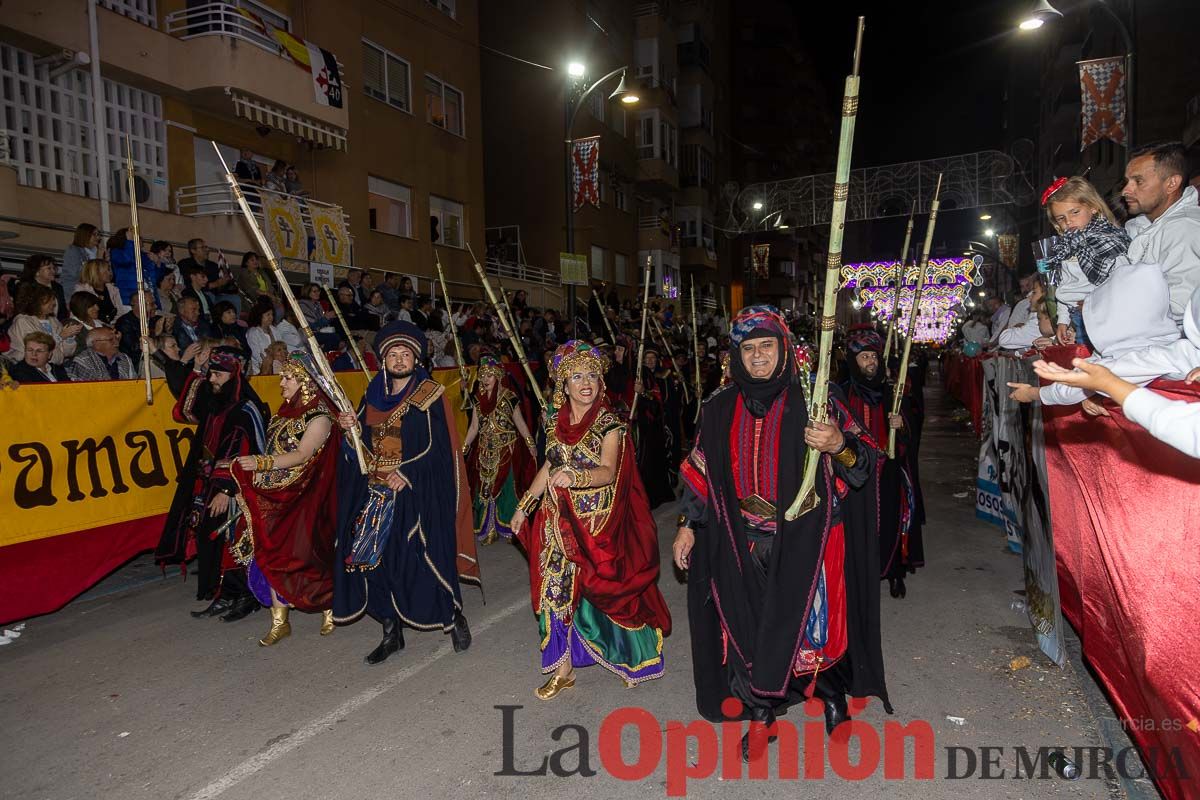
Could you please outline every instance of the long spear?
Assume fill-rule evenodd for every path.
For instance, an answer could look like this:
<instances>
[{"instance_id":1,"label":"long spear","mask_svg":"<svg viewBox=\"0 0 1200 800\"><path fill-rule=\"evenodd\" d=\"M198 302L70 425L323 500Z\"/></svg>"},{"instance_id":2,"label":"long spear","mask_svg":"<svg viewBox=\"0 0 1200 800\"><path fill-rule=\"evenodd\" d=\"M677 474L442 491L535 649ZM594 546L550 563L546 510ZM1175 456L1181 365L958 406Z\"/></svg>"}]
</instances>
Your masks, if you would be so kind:
<instances>
[{"instance_id":1,"label":"long spear","mask_svg":"<svg viewBox=\"0 0 1200 800\"><path fill-rule=\"evenodd\" d=\"M892 415L899 414L903 397L903 393L907 378L911 346L915 331L915 324L927 271L934 231L936 225L940 201L940 191L943 175L939 174L934 196L931 204L930 215L914 292L913 304L909 316L908 324L900 366L893 392ZM896 429L889 427L888 442L888 458L893 459L895 455Z\"/></svg>"},{"instance_id":2,"label":"long spear","mask_svg":"<svg viewBox=\"0 0 1200 800\"><path fill-rule=\"evenodd\" d=\"M435 263L446 309L460 374L461 390L464 411L471 403L471 396L469 392L469 375L466 365L451 305L442 265L436 248L434 247Z\"/></svg>"},{"instance_id":3,"label":"long spear","mask_svg":"<svg viewBox=\"0 0 1200 800\"><path fill-rule=\"evenodd\" d=\"M355 360L369 383L372 377L368 369L364 358L359 348L351 330L341 311L331 286L323 285L324 289L350 347Z\"/></svg>"},{"instance_id":4,"label":"long spear","mask_svg":"<svg viewBox=\"0 0 1200 800\"><path fill-rule=\"evenodd\" d=\"M502 326L513 345L522 366L526 374L533 392L543 412L550 411L531 369L522 344L519 337L502 311L492 287L480 262L476 259L471 247L468 242L466 245L478 276L492 305L497 309Z\"/></svg>"},{"instance_id":5,"label":"long spear","mask_svg":"<svg viewBox=\"0 0 1200 800\"><path fill-rule=\"evenodd\" d=\"M687 387L687 382L675 363L675 357L673 349L669 343L661 326L655 317L650 318L657 333L659 339L666 350L670 362L671 370L678 377L682 390L685 403L690 402L690 398Z\"/></svg>"},{"instance_id":6,"label":"long spear","mask_svg":"<svg viewBox=\"0 0 1200 800\"><path fill-rule=\"evenodd\" d=\"M695 420L698 421L700 416L701 403L703 395L699 357L698 340L699 333L695 297L695 287L693 278L690 288L691 313L693 340L693 356L695 377L696 409Z\"/></svg>"},{"instance_id":7,"label":"long spear","mask_svg":"<svg viewBox=\"0 0 1200 800\"><path fill-rule=\"evenodd\" d=\"M822 314L820 321L818 368L810 403L809 416L811 421L826 422L828 415L828 386L844 233L850 178L850 166L858 102L860 61L865 18L860 16L858 20L852 71L845 80L840 137L833 194L830 237L827 258ZM819 503L816 487L816 479L821 453L813 448L807 448L804 471L800 489L784 516L790 521L816 508Z\"/></svg>"},{"instance_id":8,"label":"long spear","mask_svg":"<svg viewBox=\"0 0 1200 800\"><path fill-rule=\"evenodd\" d=\"M211 143L224 169L226 179L255 240L271 267L282 294L290 306L306 340L316 366L325 379L332 394L331 399L342 413L355 413L355 408L336 379L328 360L318 342L284 275L277 258L257 221L235 176L230 172L227 164L216 143ZM363 450L360 430L356 427L348 432L360 470L365 475L369 471Z\"/></svg>"},{"instance_id":9,"label":"long spear","mask_svg":"<svg viewBox=\"0 0 1200 800\"><path fill-rule=\"evenodd\" d=\"M643 304L635 383L640 383L642 379L643 367L643 352L645 344L648 306L648 300L652 266L652 257L647 255L644 280ZM636 420L635 416L639 394L636 391L630 407L629 420L631 424Z\"/></svg>"},{"instance_id":10,"label":"long spear","mask_svg":"<svg viewBox=\"0 0 1200 800\"><path fill-rule=\"evenodd\" d=\"M617 342L617 337L607 316L606 308L594 286L591 289L606 328L610 339L615 346Z\"/></svg>"},{"instance_id":11,"label":"long spear","mask_svg":"<svg viewBox=\"0 0 1200 800\"><path fill-rule=\"evenodd\" d=\"M126 137L127 161L127 189L129 198L131 227L133 234L135 267L137 286L137 297L136 301L140 331L141 367L145 383L147 405L153 405L153 390L150 373L150 360L149 335L145 295L146 289L144 280L134 172L130 137Z\"/></svg>"},{"instance_id":12,"label":"long spear","mask_svg":"<svg viewBox=\"0 0 1200 800\"><path fill-rule=\"evenodd\" d=\"M897 275L895 283L895 297L891 316L889 321L881 368L886 369L896 327L896 318L898 314L900 294L905 282L905 266L914 225L914 217L917 204L915 199L908 219L904 241L897 269Z\"/></svg>"}]
</instances>

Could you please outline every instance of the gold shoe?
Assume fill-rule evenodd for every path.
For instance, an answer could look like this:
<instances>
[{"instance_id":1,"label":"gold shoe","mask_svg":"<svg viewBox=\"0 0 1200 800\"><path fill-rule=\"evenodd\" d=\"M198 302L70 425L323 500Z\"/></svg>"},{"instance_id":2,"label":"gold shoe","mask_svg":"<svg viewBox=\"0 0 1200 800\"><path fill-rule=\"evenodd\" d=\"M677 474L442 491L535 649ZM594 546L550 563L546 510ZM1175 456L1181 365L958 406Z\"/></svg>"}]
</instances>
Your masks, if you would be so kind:
<instances>
[{"instance_id":1,"label":"gold shoe","mask_svg":"<svg viewBox=\"0 0 1200 800\"><path fill-rule=\"evenodd\" d=\"M320 629L320 635L325 636L334 633L335 625L331 608L322 612L322 623Z\"/></svg>"},{"instance_id":2,"label":"gold shoe","mask_svg":"<svg viewBox=\"0 0 1200 800\"><path fill-rule=\"evenodd\" d=\"M290 635L291 629L288 620L289 608L271 606L272 625L266 636L258 641L261 646L268 647L273 645Z\"/></svg>"},{"instance_id":3,"label":"gold shoe","mask_svg":"<svg viewBox=\"0 0 1200 800\"><path fill-rule=\"evenodd\" d=\"M535 690L536 696L542 700L551 700L565 689L572 688L575 684L575 677L572 671L567 677L561 677L557 675L552 676L545 684Z\"/></svg>"}]
</instances>

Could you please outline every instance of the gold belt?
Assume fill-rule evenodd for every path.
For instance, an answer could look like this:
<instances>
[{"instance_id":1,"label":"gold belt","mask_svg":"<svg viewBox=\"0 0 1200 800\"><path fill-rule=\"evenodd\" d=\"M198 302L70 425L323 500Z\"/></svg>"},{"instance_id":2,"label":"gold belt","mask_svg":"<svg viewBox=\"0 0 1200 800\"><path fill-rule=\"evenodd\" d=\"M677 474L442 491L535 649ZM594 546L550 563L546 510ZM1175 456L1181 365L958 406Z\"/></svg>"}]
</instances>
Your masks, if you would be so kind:
<instances>
[{"instance_id":1,"label":"gold belt","mask_svg":"<svg viewBox=\"0 0 1200 800\"><path fill-rule=\"evenodd\" d=\"M772 520L776 518L777 512L776 505L756 494L753 494L745 498L739 499L739 507L743 512L763 519Z\"/></svg>"}]
</instances>

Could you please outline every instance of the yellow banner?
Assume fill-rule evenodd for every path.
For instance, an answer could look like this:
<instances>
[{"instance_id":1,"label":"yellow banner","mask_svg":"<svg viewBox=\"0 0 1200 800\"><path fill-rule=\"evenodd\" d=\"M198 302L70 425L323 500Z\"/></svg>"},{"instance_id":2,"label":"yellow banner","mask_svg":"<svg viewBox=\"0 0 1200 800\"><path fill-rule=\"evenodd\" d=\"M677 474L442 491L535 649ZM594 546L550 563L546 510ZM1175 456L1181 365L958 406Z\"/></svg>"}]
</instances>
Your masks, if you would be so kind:
<instances>
[{"instance_id":1,"label":"yellow banner","mask_svg":"<svg viewBox=\"0 0 1200 800\"><path fill-rule=\"evenodd\" d=\"M263 189L260 193L266 225L265 233L268 241L280 258L286 259L307 260L309 254L307 246L308 237L301 210L296 198Z\"/></svg>"},{"instance_id":2,"label":"yellow banner","mask_svg":"<svg viewBox=\"0 0 1200 800\"><path fill-rule=\"evenodd\" d=\"M72 384L30 384L13 391L0 391L0 418L16 424L0 425L0 547L167 513L176 488L176 479L191 447L194 427L172 420L175 399L162 380L155 380L153 406L146 406L142 381L113 381ZM456 414L460 435L465 433L467 421L459 409L461 405L459 373L456 369L436 370L432 376L446 387L446 394ZM274 411L282 404L277 377L253 377L255 391ZM359 371L338 373L338 380L355 404L365 393L366 377Z\"/></svg>"},{"instance_id":3,"label":"yellow banner","mask_svg":"<svg viewBox=\"0 0 1200 800\"><path fill-rule=\"evenodd\" d=\"M315 261L346 267L351 266L349 236L345 226L342 208L338 206L320 206L313 203L307 203L315 237Z\"/></svg>"}]
</instances>

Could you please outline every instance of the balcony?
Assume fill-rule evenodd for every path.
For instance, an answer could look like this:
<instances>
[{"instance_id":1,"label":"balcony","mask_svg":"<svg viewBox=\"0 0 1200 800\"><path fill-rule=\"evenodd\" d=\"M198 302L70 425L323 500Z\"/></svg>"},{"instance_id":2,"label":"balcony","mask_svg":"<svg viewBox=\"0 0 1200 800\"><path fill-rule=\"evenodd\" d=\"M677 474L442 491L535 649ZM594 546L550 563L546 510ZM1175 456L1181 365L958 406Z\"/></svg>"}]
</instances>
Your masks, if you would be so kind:
<instances>
[{"instance_id":1,"label":"balcony","mask_svg":"<svg viewBox=\"0 0 1200 800\"><path fill-rule=\"evenodd\" d=\"M639 148L639 159L637 167L637 185L644 190L655 192L665 192L674 191L679 188L679 178L678 171L675 166L656 156L648 156L642 155L643 148Z\"/></svg>"},{"instance_id":2,"label":"balcony","mask_svg":"<svg viewBox=\"0 0 1200 800\"><path fill-rule=\"evenodd\" d=\"M651 214L640 216L638 226L638 249L642 251L663 250L670 250L672 245L671 229L672 225L666 218Z\"/></svg>"},{"instance_id":3,"label":"balcony","mask_svg":"<svg viewBox=\"0 0 1200 800\"><path fill-rule=\"evenodd\" d=\"M697 67L707 71L711 68L711 51L709 45L702 40L680 43L677 47L677 57L680 68Z\"/></svg>"},{"instance_id":4,"label":"balcony","mask_svg":"<svg viewBox=\"0 0 1200 800\"><path fill-rule=\"evenodd\" d=\"M180 187L176 190L174 198L175 214L191 217L228 216L240 216L241 212L228 183L215 183ZM308 228L312 229L310 207L335 208L334 204L319 201L304 197L279 193L281 197L294 199L300 207L302 217ZM247 199L262 223L261 208L257 201L257 195L247 191ZM350 229L350 218L343 210L342 215L348 232Z\"/></svg>"},{"instance_id":5,"label":"balcony","mask_svg":"<svg viewBox=\"0 0 1200 800\"><path fill-rule=\"evenodd\" d=\"M488 257L485 262L485 272L498 278L516 280L538 285L556 287L561 285L561 273L518 262Z\"/></svg>"},{"instance_id":6,"label":"balcony","mask_svg":"<svg viewBox=\"0 0 1200 800\"><path fill-rule=\"evenodd\" d=\"M696 244L685 241L680 250L680 263L682 267L688 267L710 269L716 269L718 265L717 254L711 243Z\"/></svg>"}]
</instances>

